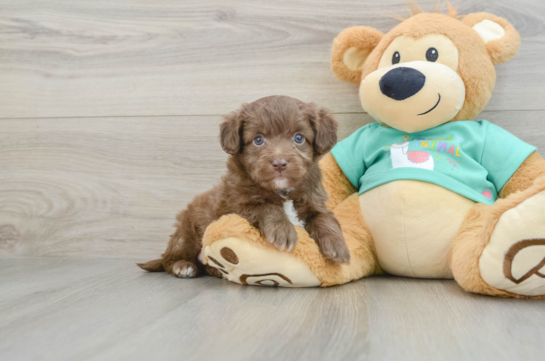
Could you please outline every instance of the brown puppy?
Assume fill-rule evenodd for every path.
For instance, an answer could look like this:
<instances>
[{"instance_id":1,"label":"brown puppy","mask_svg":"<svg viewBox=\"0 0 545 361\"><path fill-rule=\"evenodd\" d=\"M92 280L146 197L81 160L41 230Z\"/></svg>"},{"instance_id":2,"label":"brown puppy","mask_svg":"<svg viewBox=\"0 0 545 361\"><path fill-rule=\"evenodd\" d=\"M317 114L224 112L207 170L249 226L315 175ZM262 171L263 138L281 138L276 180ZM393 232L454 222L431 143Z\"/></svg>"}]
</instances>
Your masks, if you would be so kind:
<instances>
[{"instance_id":1,"label":"brown puppy","mask_svg":"<svg viewBox=\"0 0 545 361\"><path fill-rule=\"evenodd\" d=\"M204 232L209 224L224 215L232 213L239 214L260 230L263 236L280 250L290 250L297 244L297 235L294 225L299 221L318 244L325 257L338 263L349 263L350 256L338 222L332 213L326 209L327 195L322 185L318 160L334 146L337 140L336 133L337 123L325 109L321 109L312 103L304 103L296 99L285 96L270 96L242 106L239 110L227 115L221 126L221 146L230 156L227 163L227 173L222 179L221 184L209 191L196 197L177 217L177 227L162 258L138 266L149 271L164 271L179 277L195 277L204 269L199 260ZM207 273L221 277L217 270L207 266Z\"/></svg>"}]
</instances>

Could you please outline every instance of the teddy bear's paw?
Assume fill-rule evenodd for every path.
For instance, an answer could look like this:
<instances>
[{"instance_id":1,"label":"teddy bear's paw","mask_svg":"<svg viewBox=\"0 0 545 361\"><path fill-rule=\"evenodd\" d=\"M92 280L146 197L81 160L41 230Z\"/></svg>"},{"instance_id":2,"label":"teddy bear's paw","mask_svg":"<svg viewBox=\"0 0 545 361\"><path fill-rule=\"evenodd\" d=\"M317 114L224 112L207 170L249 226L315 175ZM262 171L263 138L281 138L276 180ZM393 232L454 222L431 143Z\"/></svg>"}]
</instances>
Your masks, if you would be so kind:
<instances>
[{"instance_id":1,"label":"teddy bear's paw","mask_svg":"<svg viewBox=\"0 0 545 361\"><path fill-rule=\"evenodd\" d=\"M286 252L261 247L251 242L232 237L216 241L204 248L203 252L205 257L204 262L210 266L216 268L223 274L223 278L236 283L247 285L292 287L311 287L320 286L320 282L303 261Z\"/></svg>"},{"instance_id":2,"label":"teddy bear's paw","mask_svg":"<svg viewBox=\"0 0 545 361\"><path fill-rule=\"evenodd\" d=\"M482 278L485 282L494 287L513 293L528 296L545 295L545 191L542 191L513 208L505 212L500 218L488 244L482 253L479 263Z\"/></svg>"}]
</instances>

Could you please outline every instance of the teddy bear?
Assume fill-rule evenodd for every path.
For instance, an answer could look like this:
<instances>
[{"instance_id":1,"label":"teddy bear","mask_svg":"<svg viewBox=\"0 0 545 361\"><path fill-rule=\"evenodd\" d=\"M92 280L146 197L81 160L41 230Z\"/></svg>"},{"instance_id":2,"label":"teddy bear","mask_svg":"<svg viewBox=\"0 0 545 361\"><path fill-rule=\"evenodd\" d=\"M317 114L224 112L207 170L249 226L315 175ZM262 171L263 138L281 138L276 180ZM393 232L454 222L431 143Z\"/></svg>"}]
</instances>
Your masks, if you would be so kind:
<instances>
[{"instance_id":1,"label":"teddy bear","mask_svg":"<svg viewBox=\"0 0 545 361\"><path fill-rule=\"evenodd\" d=\"M466 291L500 297L545 299L545 161L533 147L488 120L474 120L490 99L495 83L495 65L506 62L517 54L520 43L519 34L507 20L484 12L459 17L449 3L449 13L416 11L386 34L370 27L358 26L345 29L335 38L332 49L331 67L338 79L358 85L362 107L376 122L367 124L339 143L320 162L324 186L329 196L328 207L338 219L351 256L350 264L338 264L323 258L316 244L303 228L297 227L298 244L291 252L279 251L238 215L225 215L207 228L203 241L203 262L221 271L223 278L240 284L291 287L333 286L381 273L414 278L453 279Z\"/></svg>"}]
</instances>

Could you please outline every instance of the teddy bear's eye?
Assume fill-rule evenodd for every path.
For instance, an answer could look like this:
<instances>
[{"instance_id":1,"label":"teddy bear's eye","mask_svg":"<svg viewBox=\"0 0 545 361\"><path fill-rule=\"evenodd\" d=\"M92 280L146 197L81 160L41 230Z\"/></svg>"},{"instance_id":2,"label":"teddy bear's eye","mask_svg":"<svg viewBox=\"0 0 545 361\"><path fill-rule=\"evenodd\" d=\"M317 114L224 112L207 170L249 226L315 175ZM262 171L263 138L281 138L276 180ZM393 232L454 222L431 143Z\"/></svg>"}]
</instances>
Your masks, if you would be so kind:
<instances>
[{"instance_id":1,"label":"teddy bear's eye","mask_svg":"<svg viewBox=\"0 0 545 361\"><path fill-rule=\"evenodd\" d=\"M392 58L392 64L396 64L400 62L400 54L397 50L393 55Z\"/></svg>"},{"instance_id":2,"label":"teddy bear's eye","mask_svg":"<svg viewBox=\"0 0 545 361\"><path fill-rule=\"evenodd\" d=\"M437 61L439 55L438 50L432 47L428 49L426 53L426 59L429 61L433 62Z\"/></svg>"}]
</instances>

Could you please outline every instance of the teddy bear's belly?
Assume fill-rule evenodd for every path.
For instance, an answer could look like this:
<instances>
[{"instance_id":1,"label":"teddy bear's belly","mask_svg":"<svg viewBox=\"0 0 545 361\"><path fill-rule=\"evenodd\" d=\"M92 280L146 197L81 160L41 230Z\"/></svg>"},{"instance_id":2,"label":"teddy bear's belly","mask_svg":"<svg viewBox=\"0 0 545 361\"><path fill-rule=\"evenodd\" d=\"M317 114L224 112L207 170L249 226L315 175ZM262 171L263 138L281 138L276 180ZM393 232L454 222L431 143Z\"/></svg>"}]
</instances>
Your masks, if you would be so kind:
<instances>
[{"instance_id":1,"label":"teddy bear's belly","mask_svg":"<svg viewBox=\"0 0 545 361\"><path fill-rule=\"evenodd\" d=\"M360 203L364 219L372 235L376 248L379 264L385 272L396 275L412 277L431 278L453 278L448 262L448 258L452 241L460 227L464 218L475 202L460 195L437 185L425 182L410 180L401 180L384 184L360 195Z\"/></svg>"}]
</instances>

